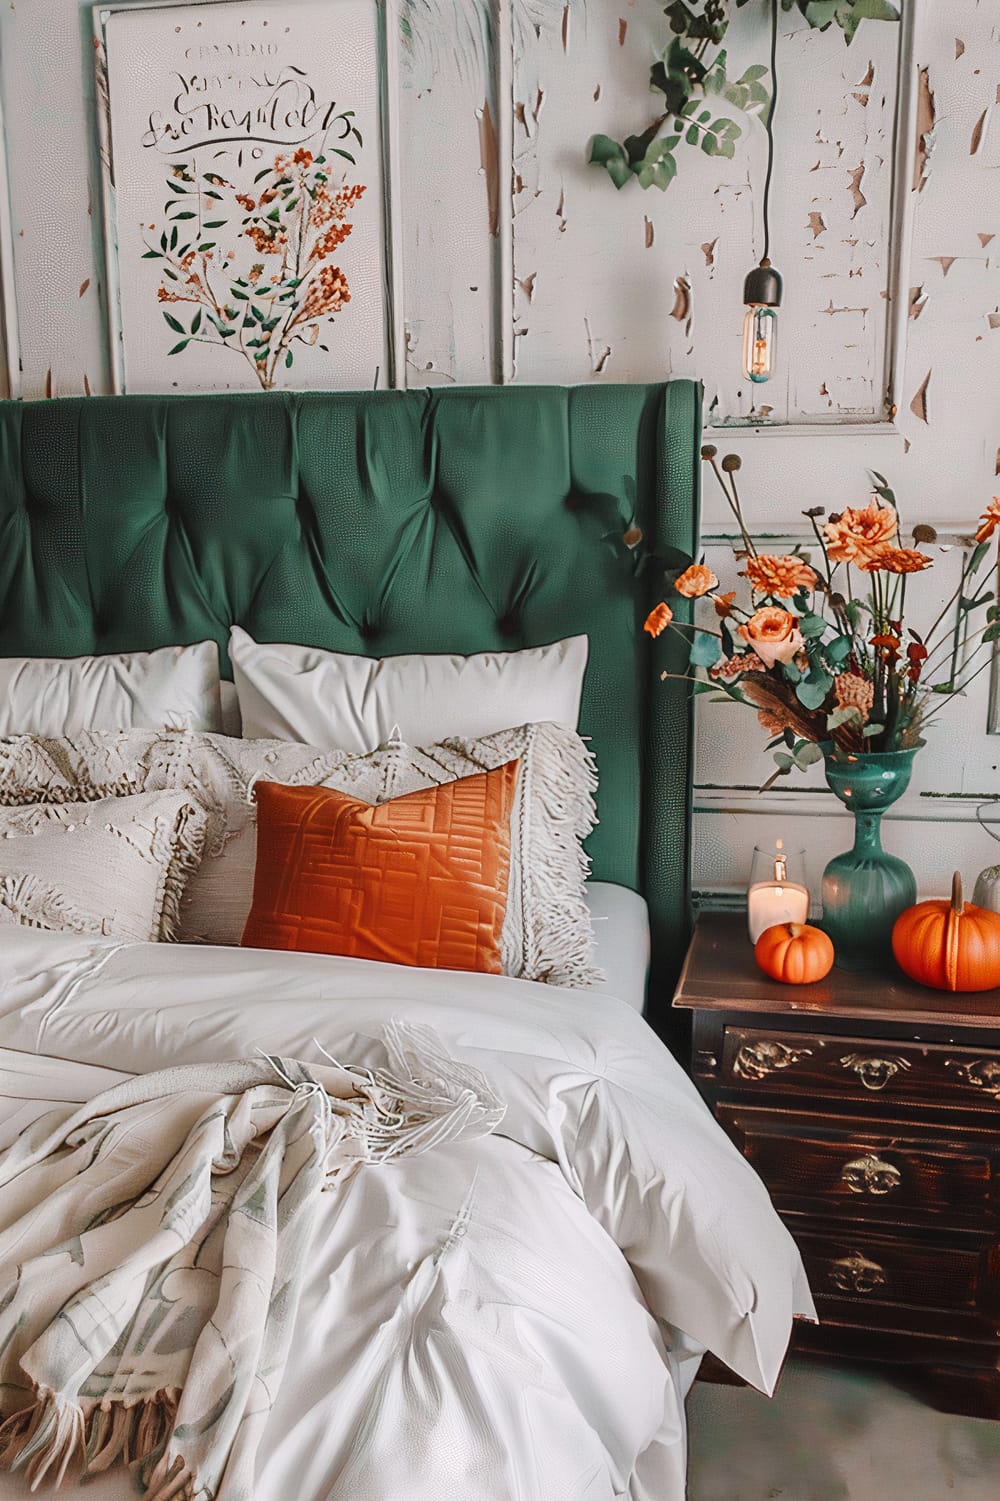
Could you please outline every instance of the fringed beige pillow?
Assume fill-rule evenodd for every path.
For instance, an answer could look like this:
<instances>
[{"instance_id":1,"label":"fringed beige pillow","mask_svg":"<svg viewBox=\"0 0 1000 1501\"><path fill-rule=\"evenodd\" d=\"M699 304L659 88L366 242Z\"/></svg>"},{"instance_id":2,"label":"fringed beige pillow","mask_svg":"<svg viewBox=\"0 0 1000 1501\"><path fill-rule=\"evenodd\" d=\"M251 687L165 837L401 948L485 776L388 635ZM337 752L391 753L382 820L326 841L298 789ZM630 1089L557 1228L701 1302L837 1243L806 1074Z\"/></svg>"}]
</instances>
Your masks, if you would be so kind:
<instances>
[{"instance_id":1,"label":"fringed beige pillow","mask_svg":"<svg viewBox=\"0 0 1000 1501\"><path fill-rule=\"evenodd\" d=\"M541 722L470 740L453 739L419 749L394 741L364 756L281 741L241 740L209 734L85 733L71 741L23 736L0 743L0 804L41 800L56 802L167 788L189 791L209 813L205 858L189 882L181 907L178 936L181 940L239 945L251 904L256 853L256 828L252 789L257 779L291 785L332 787L373 804L519 760L520 766L513 813L509 894L501 938L501 957L505 974L565 986L583 987L603 979L593 960L593 933L584 892L589 863L581 844L595 824L596 771L591 753L573 729Z\"/></svg>"},{"instance_id":2,"label":"fringed beige pillow","mask_svg":"<svg viewBox=\"0 0 1000 1501\"><path fill-rule=\"evenodd\" d=\"M163 791L87 802L69 802L56 805L36 804L0 811L0 923L143 941L175 937L181 897L187 880L201 862L208 819L205 811L183 792Z\"/></svg>"}]
</instances>

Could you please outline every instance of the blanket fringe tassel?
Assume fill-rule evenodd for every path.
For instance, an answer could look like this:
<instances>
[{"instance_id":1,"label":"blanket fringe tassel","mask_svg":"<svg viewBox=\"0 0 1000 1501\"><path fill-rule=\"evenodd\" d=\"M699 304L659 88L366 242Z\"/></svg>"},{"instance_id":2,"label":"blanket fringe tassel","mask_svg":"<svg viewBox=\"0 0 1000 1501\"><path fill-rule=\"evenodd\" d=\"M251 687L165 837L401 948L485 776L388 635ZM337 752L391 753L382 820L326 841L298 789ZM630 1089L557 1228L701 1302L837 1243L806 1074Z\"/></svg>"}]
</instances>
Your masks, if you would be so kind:
<instances>
[{"instance_id":1,"label":"blanket fringe tassel","mask_svg":"<svg viewBox=\"0 0 1000 1501\"><path fill-rule=\"evenodd\" d=\"M84 1477L102 1473L117 1465L138 1467L140 1485L147 1501L195 1501L195 1477L180 1455L170 1461L167 1451L177 1413L177 1395L162 1390L147 1400L129 1405L116 1400L98 1404L88 1413L49 1389L39 1387L34 1404L0 1422L0 1471L24 1470L32 1492L48 1480L53 1489L60 1486L71 1467Z\"/></svg>"}]
</instances>

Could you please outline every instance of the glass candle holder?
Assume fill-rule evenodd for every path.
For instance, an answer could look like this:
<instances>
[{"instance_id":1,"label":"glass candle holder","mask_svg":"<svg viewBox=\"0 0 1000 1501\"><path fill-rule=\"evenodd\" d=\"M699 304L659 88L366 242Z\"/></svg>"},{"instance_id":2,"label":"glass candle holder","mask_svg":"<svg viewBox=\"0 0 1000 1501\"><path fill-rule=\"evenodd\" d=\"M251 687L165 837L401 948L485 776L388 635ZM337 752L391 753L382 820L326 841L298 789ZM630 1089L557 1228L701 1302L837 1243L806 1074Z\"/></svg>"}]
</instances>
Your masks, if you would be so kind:
<instances>
[{"instance_id":1,"label":"glass candle holder","mask_svg":"<svg viewBox=\"0 0 1000 1501\"><path fill-rule=\"evenodd\" d=\"M753 944L769 926L781 923L806 923L809 915L810 895L805 880L805 850L800 848L789 848L782 839L776 839L773 844L754 846L747 897L748 933Z\"/></svg>"}]
</instances>

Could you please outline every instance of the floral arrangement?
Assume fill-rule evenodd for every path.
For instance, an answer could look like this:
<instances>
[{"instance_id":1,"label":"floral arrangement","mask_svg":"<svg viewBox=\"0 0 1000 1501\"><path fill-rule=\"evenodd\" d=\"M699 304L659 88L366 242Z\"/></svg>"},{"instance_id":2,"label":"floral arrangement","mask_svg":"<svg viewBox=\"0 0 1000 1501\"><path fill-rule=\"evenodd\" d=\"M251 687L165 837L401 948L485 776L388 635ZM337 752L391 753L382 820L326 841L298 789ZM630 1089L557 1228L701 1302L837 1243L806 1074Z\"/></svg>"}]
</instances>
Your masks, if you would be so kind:
<instances>
[{"instance_id":1,"label":"floral arrangement","mask_svg":"<svg viewBox=\"0 0 1000 1501\"><path fill-rule=\"evenodd\" d=\"M946 701L963 690L990 663L976 658L1000 633L1000 499L994 498L983 514L956 589L929 627L919 632L908 620L908 579L934 566L935 529L919 523L911 532L912 546L903 545L895 495L879 473L869 502L826 517L822 506L805 510L819 548L816 556L798 550L780 557L761 551L747 529L736 481L741 459L732 453L718 461L716 448L709 445L702 450L736 519L741 541L734 550L749 600L740 604L737 589L721 592L719 580L703 561L666 574L670 593L683 599L711 601L716 624L679 622L666 598L649 613L644 628L654 638L669 628L687 636L697 692L717 692L756 709L761 726L775 738L777 776L819 760L833 746L850 753L895 751L923 745L922 734ZM996 590L974 581L997 533ZM971 652L964 652L973 613L985 608L980 640Z\"/></svg>"},{"instance_id":2,"label":"floral arrangement","mask_svg":"<svg viewBox=\"0 0 1000 1501\"><path fill-rule=\"evenodd\" d=\"M218 171L201 171L196 160L174 163L168 176L163 228L157 238L155 223L148 226L144 258L161 261L157 294L165 322L178 339L167 353L179 356L190 344L206 343L231 349L249 363L262 389L272 389L280 373L293 366L296 344L328 350L320 340L321 326L334 318L350 300L349 280L332 258L353 230L352 220L366 185L333 182L335 156L355 160L345 149L326 145L315 154L304 147L275 156L242 191ZM350 124L350 110L342 118L360 143L361 136Z\"/></svg>"}]
</instances>

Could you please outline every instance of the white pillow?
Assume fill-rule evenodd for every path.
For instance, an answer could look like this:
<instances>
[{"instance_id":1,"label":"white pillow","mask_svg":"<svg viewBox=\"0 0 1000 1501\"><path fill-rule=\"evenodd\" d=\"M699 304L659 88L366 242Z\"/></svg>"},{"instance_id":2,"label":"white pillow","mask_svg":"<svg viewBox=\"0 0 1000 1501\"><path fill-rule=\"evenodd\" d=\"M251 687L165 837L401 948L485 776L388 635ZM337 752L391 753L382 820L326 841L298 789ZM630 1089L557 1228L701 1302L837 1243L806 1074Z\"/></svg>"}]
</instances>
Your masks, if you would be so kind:
<instances>
[{"instance_id":1,"label":"white pillow","mask_svg":"<svg viewBox=\"0 0 1000 1501\"><path fill-rule=\"evenodd\" d=\"M74 735L85 729L107 731L132 728L220 731L222 727L219 654L214 640L187 646L162 648L154 651L71 658L0 658L0 736L31 734L53 737Z\"/></svg>"},{"instance_id":2,"label":"white pillow","mask_svg":"<svg viewBox=\"0 0 1000 1501\"><path fill-rule=\"evenodd\" d=\"M505 653L405 655L376 659L287 644L259 644L240 627L232 627L229 646L245 738L272 738L359 753L369 752L397 735L410 745L429 745L448 737L475 738L522 724L549 721L576 728L588 651L588 637L580 635L546 646Z\"/></svg>"},{"instance_id":3,"label":"white pillow","mask_svg":"<svg viewBox=\"0 0 1000 1501\"><path fill-rule=\"evenodd\" d=\"M87 802L25 806L0 811L0 923L145 941L171 938L176 930L180 898L186 881L199 864L204 848L208 814L184 792L161 791Z\"/></svg>"},{"instance_id":4,"label":"white pillow","mask_svg":"<svg viewBox=\"0 0 1000 1501\"><path fill-rule=\"evenodd\" d=\"M568 986L586 986L603 978L592 960L593 932L584 895L588 862L581 843L594 825L596 778L593 759L577 733L564 727L546 723L526 726L471 741L454 739L418 750L397 742L363 756L286 742L239 740L213 735L158 735L137 731L116 735L83 735L72 741L23 737L0 744L0 804L45 800L53 803L156 788L188 789L209 814L205 858L190 880L181 905L179 939L239 945L252 900L256 847L254 784L257 779L292 785L335 787L372 804L520 759L511 830L511 867L500 953L506 974Z\"/></svg>"}]
</instances>

